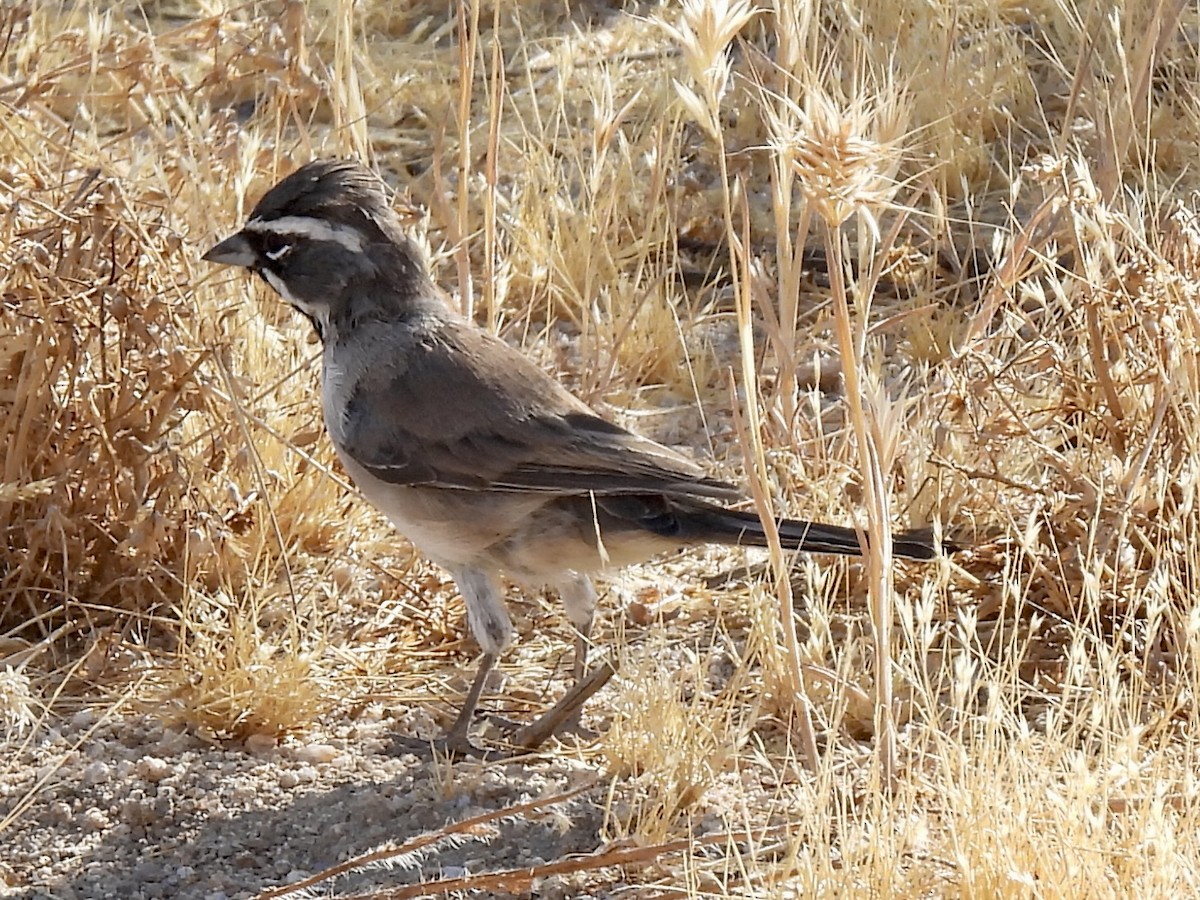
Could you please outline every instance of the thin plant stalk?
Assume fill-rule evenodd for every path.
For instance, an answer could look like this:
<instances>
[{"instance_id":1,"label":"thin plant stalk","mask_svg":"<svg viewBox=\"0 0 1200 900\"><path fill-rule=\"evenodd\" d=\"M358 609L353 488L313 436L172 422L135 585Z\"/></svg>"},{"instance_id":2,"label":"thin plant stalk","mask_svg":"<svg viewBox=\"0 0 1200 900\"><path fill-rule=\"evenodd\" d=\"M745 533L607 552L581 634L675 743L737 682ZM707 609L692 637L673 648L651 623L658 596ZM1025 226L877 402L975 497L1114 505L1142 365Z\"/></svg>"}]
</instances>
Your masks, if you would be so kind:
<instances>
[{"instance_id":1,"label":"thin plant stalk","mask_svg":"<svg viewBox=\"0 0 1200 900\"><path fill-rule=\"evenodd\" d=\"M865 558L868 571L868 588L876 669L875 696L875 724L883 782L889 790L894 786L896 774L896 740L892 701L892 667L891 628L893 603L892 566L892 541L889 526L889 499L880 463L879 450L864 407L860 376L861 349L855 340L850 316L845 277L845 263L841 228L826 221L823 232L829 269L834 328L842 360L842 369L850 421L858 444L863 496L867 513L868 551Z\"/></svg>"},{"instance_id":2,"label":"thin plant stalk","mask_svg":"<svg viewBox=\"0 0 1200 900\"><path fill-rule=\"evenodd\" d=\"M731 271L734 280L737 323L745 402L745 419L740 415L736 395L732 404L744 455L752 464L747 465L748 479L752 496L766 535L786 653L788 682L805 765L810 772L816 772L820 758L803 671L803 664L794 616L794 604L788 566L782 550L771 497L758 401L759 390L754 358L750 258L745 248L749 246L748 224L750 219L746 193L739 190L744 233L739 241L732 225L730 199L726 190L727 234L733 257ZM724 177L725 160L722 153L720 157Z\"/></svg>"},{"instance_id":3,"label":"thin plant stalk","mask_svg":"<svg viewBox=\"0 0 1200 900\"><path fill-rule=\"evenodd\" d=\"M496 256L497 240L496 217L496 191L498 175L499 140L505 81L505 70L501 43L497 36L500 32L500 3L494 9L492 28L491 90L489 95L488 140L484 171L487 188L483 193L484 245L484 282L482 287L483 301L486 311L489 330L496 331L499 323L499 312L496 291ZM459 197L465 196L470 192L462 190Z\"/></svg>"},{"instance_id":4,"label":"thin plant stalk","mask_svg":"<svg viewBox=\"0 0 1200 900\"><path fill-rule=\"evenodd\" d=\"M479 31L480 4L469 4L464 0L460 0L457 11L459 40L459 94L458 98L459 148L458 156L459 186L453 236L457 245L455 256L460 294L460 309L467 318L473 317L475 303L468 244L470 192L467 188L474 171L471 148L471 105Z\"/></svg>"}]
</instances>

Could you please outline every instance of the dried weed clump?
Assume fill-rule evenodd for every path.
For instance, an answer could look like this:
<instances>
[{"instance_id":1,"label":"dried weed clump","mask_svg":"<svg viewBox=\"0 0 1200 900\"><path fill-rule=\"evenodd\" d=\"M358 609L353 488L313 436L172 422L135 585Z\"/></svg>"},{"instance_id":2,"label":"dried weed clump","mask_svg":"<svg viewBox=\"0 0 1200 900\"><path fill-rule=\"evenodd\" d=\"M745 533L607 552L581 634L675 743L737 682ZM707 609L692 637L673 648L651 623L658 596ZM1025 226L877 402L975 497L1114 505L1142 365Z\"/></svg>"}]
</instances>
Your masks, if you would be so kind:
<instances>
[{"instance_id":1,"label":"dried weed clump","mask_svg":"<svg viewBox=\"0 0 1200 900\"><path fill-rule=\"evenodd\" d=\"M228 675L237 654L187 657L201 633L227 648L231 621L243 616L260 643L272 644L269 608L286 603L273 620L292 623L292 652L303 643L294 623L309 615L301 574L315 564L289 565L292 553L312 559L344 544L345 527L335 512L339 490L328 477L304 356L269 325L247 338L243 328L254 312L240 309L233 292L198 294L195 240L209 232L217 203L231 183L243 189L239 145L261 160L238 127L236 105L247 83L276 84L297 66L284 30L213 17L162 35L144 31L103 11L6 10L4 63L11 79L3 96L0 263L5 331L0 346L0 428L4 449L0 518L6 549L0 572L0 626L10 660L49 651L38 664L115 686L156 653L180 651L180 618L186 627L179 683L203 682L208 664ZM209 66L196 59L196 47L224 43L244 48ZM262 384L244 374L265 353L275 358L276 371ZM277 730L308 718L301 700L291 714L269 718ZM298 75L288 104L319 99ZM188 618L207 603L222 613Z\"/></svg>"},{"instance_id":2,"label":"dried weed clump","mask_svg":"<svg viewBox=\"0 0 1200 900\"><path fill-rule=\"evenodd\" d=\"M56 172L10 164L3 177L6 197L5 234L0 238L0 264L6 272L3 297L8 328L4 340L5 483L13 487L0 509L10 550L4 567L0 621L7 630L21 624L48 635L57 623L51 611L83 600L102 621L119 611L149 613L179 597L185 580L189 522L179 515L193 486L189 467L172 440L186 417L206 406L196 374L206 354L177 340L195 309L181 301L187 288L174 279L184 241L163 215L166 196L130 196L117 181L96 169Z\"/></svg>"}]
</instances>

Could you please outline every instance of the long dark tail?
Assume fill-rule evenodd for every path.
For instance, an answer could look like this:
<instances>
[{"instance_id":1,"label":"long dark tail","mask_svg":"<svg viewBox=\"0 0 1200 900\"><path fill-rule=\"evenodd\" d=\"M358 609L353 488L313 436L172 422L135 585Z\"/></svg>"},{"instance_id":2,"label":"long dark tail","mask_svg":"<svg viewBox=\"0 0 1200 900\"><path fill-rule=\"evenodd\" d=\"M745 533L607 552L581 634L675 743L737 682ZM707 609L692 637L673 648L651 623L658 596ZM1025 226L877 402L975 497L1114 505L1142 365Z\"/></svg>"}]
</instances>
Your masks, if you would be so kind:
<instances>
[{"instance_id":1,"label":"long dark tail","mask_svg":"<svg viewBox=\"0 0 1200 900\"><path fill-rule=\"evenodd\" d=\"M760 518L756 514L729 509L697 501L677 504L675 518L680 530L680 536L695 541L756 546L765 546L767 542ZM862 549L857 533L851 528L793 519L781 519L777 523L782 546L787 549L848 555L861 555ZM917 531L893 534L893 552L898 556L921 560L933 559L937 554L939 546L929 531ZM948 543L941 543L942 552L953 552L960 548Z\"/></svg>"}]
</instances>

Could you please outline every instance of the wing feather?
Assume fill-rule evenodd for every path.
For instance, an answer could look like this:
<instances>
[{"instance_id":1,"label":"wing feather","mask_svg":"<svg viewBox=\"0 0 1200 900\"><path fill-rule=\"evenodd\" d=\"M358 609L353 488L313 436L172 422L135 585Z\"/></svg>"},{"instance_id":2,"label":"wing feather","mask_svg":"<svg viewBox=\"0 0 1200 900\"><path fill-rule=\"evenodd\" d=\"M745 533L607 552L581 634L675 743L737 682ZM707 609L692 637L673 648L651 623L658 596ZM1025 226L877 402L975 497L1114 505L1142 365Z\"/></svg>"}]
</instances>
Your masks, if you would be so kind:
<instances>
[{"instance_id":1,"label":"wing feather","mask_svg":"<svg viewBox=\"0 0 1200 900\"><path fill-rule=\"evenodd\" d=\"M406 346L391 365L363 373L351 388L341 430L342 449L379 479L398 484L439 486L472 490L496 489L523 492L622 494L651 492L682 496L729 498L739 494L731 485L706 477L698 465L676 451L632 433L600 417L529 360L498 339L450 319Z\"/></svg>"}]
</instances>

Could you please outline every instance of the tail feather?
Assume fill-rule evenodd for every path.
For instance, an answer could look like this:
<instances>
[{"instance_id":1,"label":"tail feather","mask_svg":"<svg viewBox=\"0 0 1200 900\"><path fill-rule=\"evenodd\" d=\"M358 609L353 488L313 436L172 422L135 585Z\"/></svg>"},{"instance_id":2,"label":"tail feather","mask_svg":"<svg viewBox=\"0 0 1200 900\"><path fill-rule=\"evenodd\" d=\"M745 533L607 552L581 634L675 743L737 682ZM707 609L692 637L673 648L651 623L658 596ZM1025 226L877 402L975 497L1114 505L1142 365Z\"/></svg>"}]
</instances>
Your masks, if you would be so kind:
<instances>
[{"instance_id":1,"label":"tail feather","mask_svg":"<svg viewBox=\"0 0 1200 900\"><path fill-rule=\"evenodd\" d=\"M705 542L764 546L768 543L761 521L757 514L728 509L705 503L688 503L686 511L680 510L679 519L684 534L689 538ZM785 549L848 555L862 555L863 546L856 531L850 528L795 519L780 519L777 523L781 544ZM893 534L893 552L898 556L920 560L933 559L937 554L939 545L930 532L926 530ZM958 547L945 542L940 545L943 552L954 552Z\"/></svg>"}]
</instances>

